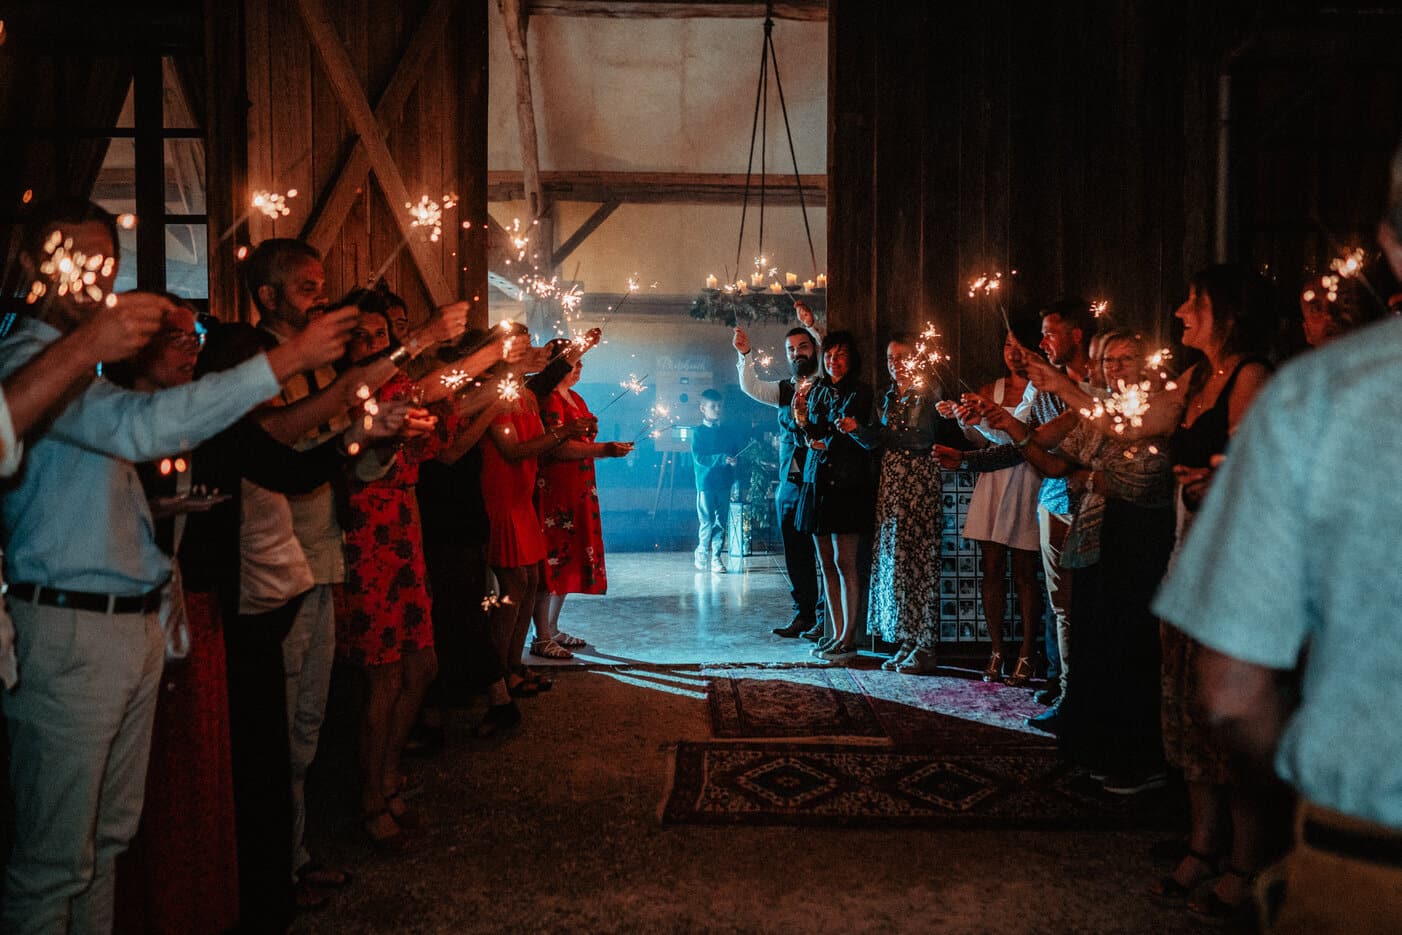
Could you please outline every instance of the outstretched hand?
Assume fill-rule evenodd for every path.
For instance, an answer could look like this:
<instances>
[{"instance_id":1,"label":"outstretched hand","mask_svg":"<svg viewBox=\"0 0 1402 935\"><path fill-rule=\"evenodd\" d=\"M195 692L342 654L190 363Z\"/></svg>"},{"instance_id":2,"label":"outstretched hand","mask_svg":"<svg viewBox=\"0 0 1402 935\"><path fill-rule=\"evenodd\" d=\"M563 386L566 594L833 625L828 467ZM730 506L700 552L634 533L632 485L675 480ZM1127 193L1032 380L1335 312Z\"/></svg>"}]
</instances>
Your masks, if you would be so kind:
<instances>
[{"instance_id":1,"label":"outstretched hand","mask_svg":"<svg viewBox=\"0 0 1402 935\"><path fill-rule=\"evenodd\" d=\"M938 460L941 467L946 470L958 470L963 460L963 453L956 449L938 444L933 447L932 455Z\"/></svg>"},{"instance_id":2,"label":"outstretched hand","mask_svg":"<svg viewBox=\"0 0 1402 935\"><path fill-rule=\"evenodd\" d=\"M128 292L117 295L114 305L100 307L80 330L90 338L92 356L98 360L111 362L121 360L131 356L144 347L161 327L166 313L174 308L173 304L162 296L146 292Z\"/></svg>"},{"instance_id":3,"label":"outstretched hand","mask_svg":"<svg viewBox=\"0 0 1402 935\"><path fill-rule=\"evenodd\" d=\"M750 340L744 328L736 324L733 335L732 343L737 352L743 355L747 355L751 348Z\"/></svg>"},{"instance_id":4,"label":"outstretched hand","mask_svg":"<svg viewBox=\"0 0 1402 935\"><path fill-rule=\"evenodd\" d=\"M810 307L801 300L794 300L794 306L799 322L806 328L811 330L816 327L816 319L814 314Z\"/></svg>"}]
</instances>

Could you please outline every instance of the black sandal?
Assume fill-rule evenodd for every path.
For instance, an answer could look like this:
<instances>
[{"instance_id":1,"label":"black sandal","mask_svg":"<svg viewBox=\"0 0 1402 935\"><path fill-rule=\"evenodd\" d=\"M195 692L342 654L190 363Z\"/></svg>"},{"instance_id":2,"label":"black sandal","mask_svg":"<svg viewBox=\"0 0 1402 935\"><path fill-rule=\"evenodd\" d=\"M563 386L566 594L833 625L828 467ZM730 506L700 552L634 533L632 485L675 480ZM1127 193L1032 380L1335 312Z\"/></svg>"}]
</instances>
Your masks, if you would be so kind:
<instances>
[{"instance_id":1,"label":"black sandal","mask_svg":"<svg viewBox=\"0 0 1402 935\"><path fill-rule=\"evenodd\" d=\"M482 719L471 731L472 736L481 739L485 739L515 727L521 723L521 713L513 701L505 704L489 706Z\"/></svg>"},{"instance_id":2,"label":"black sandal","mask_svg":"<svg viewBox=\"0 0 1402 935\"><path fill-rule=\"evenodd\" d=\"M1223 864L1220 879L1229 876L1242 880L1244 895L1238 903L1229 903L1217 894L1215 887L1207 889L1202 896L1189 902L1187 908L1189 912L1209 920L1224 922L1243 916L1250 916L1253 900L1252 892L1256 877L1256 873L1248 873L1228 864Z\"/></svg>"},{"instance_id":3,"label":"black sandal","mask_svg":"<svg viewBox=\"0 0 1402 935\"><path fill-rule=\"evenodd\" d=\"M1163 875L1157 883L1150 888L1150 895L1159 900L1175 904L1182 904L1193 891L1216 872L1216 857L1189 849L1179 863L1190 858L1194 859L1204 866L1205 870L1193 883L1186 885L1182 883L1172 874Z\"/></svg>"}]
</instances>

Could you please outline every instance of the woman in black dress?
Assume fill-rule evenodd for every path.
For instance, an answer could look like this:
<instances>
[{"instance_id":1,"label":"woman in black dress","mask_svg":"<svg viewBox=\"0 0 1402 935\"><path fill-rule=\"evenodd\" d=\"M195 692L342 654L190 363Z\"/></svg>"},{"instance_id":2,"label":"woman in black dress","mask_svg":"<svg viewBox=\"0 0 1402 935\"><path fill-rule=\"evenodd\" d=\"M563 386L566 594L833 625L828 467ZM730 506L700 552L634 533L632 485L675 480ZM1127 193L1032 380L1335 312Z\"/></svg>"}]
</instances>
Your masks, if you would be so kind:
<instances>
[{"instance_id":1,"label":"woman in black dress","mask_svg":"<svg viewBox=\"0 0 1402 935\"><path fill-rule=\"evenodd\" d=\"M856 657L856 634L862 587L858 571L858 547L860 536L873 531L876 491L872 454L838 427L848 417L863 425L870 421L873 399L871 388L860 378L860 354L851 332L837 331L825 337L822 347L826 376L817 381L805 380L796 390L792 406L796 422L806 436L809 450L795 523L799 530L814 535L823 575L824 593L832 632L817 644L815 654L829 662L844 663Z\"/></svg>"}]
</instances>

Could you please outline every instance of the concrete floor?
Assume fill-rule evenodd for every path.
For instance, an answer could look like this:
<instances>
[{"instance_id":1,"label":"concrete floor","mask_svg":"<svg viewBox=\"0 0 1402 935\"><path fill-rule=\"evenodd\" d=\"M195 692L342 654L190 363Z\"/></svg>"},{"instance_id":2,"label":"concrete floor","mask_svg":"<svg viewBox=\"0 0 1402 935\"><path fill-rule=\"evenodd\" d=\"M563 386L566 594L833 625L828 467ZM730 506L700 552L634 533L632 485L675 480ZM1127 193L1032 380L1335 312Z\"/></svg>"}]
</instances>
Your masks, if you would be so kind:
<instances>
[{"instance_id":1,"label":"concrete floor","mask_svg":"<svg viewBox=\"0 0 1402 935\"><path fill-rule=\"evenodd\" d=\"M690 552L614 553L607 556L609 591L605 596L573 595L566 602L560 618L560 629L592 642L577 654L577 664L608 665L643 664L664 665L724 662L771 663L811 662L808 641L779 638L769 630L789 623L792 602L781 556L764 554L743 559L727 558L728 574L697 571ZM530 656L527 664L540 665L546 661Z\"/></svg>"},{"instance_id":2,"label":"concrete floor","mask_svg":"<svg viewBox=\"0 0 1402 935\"><path fill-rule=\"evenodd\" d=\"M788 620L787 584L774 559L761 555L727 576L695 573L688 553L610 556L610 595L572 598L560 620L565 629L594 641L578 662L558 669L555 690L522 702L522 728L482 742L467 735L481 708L450 712L448 749L433 760L412 762L411 775L423 788L413 801L429 821L404 855L383 855L369 849L354 826L314 829L314 843L326 861L354 870L358 879L323 911L298 918L298 933L459 932L877 932L1121 933L1202 931L1181 909L1160 909L1145 896L1146 886L1166 869L1150 860L1149 849L1163 835L1147 832L1022 832L662 826L658 819L676 741L709 738L703 662L809 663L808 642L773 637L768 628Z\"/></svg>"}]
</instances>

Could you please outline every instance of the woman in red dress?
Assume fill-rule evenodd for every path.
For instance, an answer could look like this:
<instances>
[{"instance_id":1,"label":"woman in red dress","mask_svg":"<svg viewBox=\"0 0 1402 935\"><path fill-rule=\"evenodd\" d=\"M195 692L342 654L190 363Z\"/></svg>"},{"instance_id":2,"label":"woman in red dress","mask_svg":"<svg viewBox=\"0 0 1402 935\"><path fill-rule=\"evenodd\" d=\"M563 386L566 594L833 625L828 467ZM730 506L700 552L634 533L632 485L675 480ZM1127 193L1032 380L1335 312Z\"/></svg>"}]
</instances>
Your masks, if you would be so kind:
<instances>
[{"instance_id":1,"label":"woman in red dress","mask_svg":"<svg viewBox=\"0 0 1402 935\"><path fill-rule=\"evenodd\" d=\"M499 416L489 428L489 443L483 445L482 490L490 526L487 560L498 582L498 597L491 614L490 635L504 671L509 671L508 688L513 696L533 695L544 686L523 674L521 661L540 582L540 568L548 549L534 500L537 483L537 458L590 431L593 422L577 420L547 430L542 422L536 393L521 387L517 409ZM513 706L493 704L482 727L507 726L520 718ZM508 332L514 341L529 341L529 332L519 323ZM558 360L547 367L563 367Z\"/></svg>"},{"instance_id":2,"label":"woman in red dress","mask_svg":"<svg viewBox=\"0 0 1402 935\"><path fill-rule=\"evenodd\" d=\"M541 585L534 608L535 638L531 650L534 655L556 659L571 659L573 649L586 645L586 641L558 630L558 619L566 596L571 593L602 594L608 589L594 463L594 459L625 457L634 448L630 442L596 442L597 422L582 398L572 390L581 377L582 359L541 403L541 420L547 430L585 419L592 427L583 437L560 445L539 462L538 503L547 548Z\"/></svg>"},{"instance_id":3,"label":"woman in red dress","mask_svg":"<svg viewBox=\"0 0 1402 935\"><path fill-rule=\"evenodd\" d=\"M393 850L403 845L402 827L413 827L417 819L398 796L401 779L400 757L427 690L437 672L431 618L431 605L415 487L421 463L435 457L457 422L451 406L445 405L435 415L424 409L411 409L405 427L418 436L401 450L386 475L367 483L351 478L344 522L347 568L347 584L337 592L337 652L366 671L370 693L361 721L360 752L363 830L374 845ZM391 337L386 314L368 297L357 302L362 311L347 347L348 358L357 363L389 347ZM415 384L398 374L376 392L379 402L414 398Z\"/></svg>"}]
</instances>

